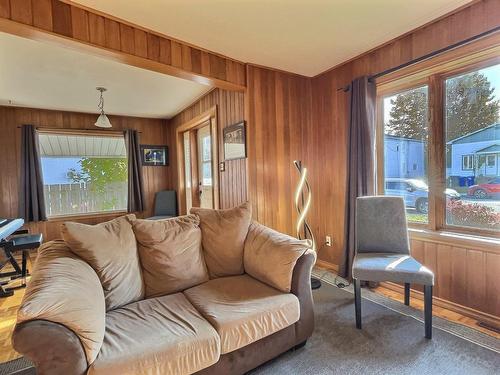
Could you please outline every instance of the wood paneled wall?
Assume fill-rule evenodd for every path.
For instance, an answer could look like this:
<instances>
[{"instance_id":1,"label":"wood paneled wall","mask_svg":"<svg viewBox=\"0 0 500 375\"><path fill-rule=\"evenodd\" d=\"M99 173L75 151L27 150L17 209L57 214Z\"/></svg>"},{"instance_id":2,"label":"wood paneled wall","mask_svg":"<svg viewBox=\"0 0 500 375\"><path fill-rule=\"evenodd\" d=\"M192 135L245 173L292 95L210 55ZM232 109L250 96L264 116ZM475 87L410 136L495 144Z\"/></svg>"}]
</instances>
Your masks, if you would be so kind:
<instances>
[{"instance_id":1,"label":"wood paneled wall","mask_svg":"<svg viewBox=\"0 0 500 375\"><path fill-rule=\"evenodd\" d=\"M298 181L298 173L293 164L293 160L302 160L305 166L311 171L311 160L314 156L311 108L312 97L310 79L299 76L253 66L247 66L247 77L246 118L248 122L248 149L249 197L253 207L253 217L262 224L295 236L294 224L296 217L294 202L295 187ZM321 204L318 197L314 197L311 212L315 212Z\"/></svg>"},{"instance_id":2,"label":"wood paneled wall","mask_svg":"<svg viewBox=\"0 0 500 375\"><path fill-rule=\"evenodd\" d=\"M170 139L175 140L175 128L191 120L215 106L217 107L218 132L218 144L219 162L224 161L223 136L223 129L227 126L240 122L244 120L244 94L238 92L215 89L184 110L169 121L169 125L171 134ZM233 207L247 200L247 192L246 159L240 159L225 161L225 171L219 173L219 190L220 208L226 208ZM177 169L172 168L172 174L171 179L176 187L177 185ZM171 155L174 159L177 155L176 146L173 141L171 146L172 148Z\"/></svg>"},{"instance_id":3,"label":"wood paneled wall","mask_svg":"<svg viewBox=\"0 0 500 375\"><path fill-rule=\"evenodd\" d=\"M313 198L309 221L320 245L324 242L326 234L332 236L333 247L320 246L318 258L335 269L339 263L344 242L344 221L346 178L346 151L349 110L349 94L336 90L358 76L374 74L491 29L500 25L500 7L497 0L482 0L425 26L314 78L308 78L251 66L247 66L247 94L245 110L248 123L248 160L249 198L253 204L255 219L278 230L291 234L295 233L294 220L293 195L297 179L296 172L291 164L294 159L300 159L308 169ZM466 246L459 243L449 246L422 239L413 243L417 256L436 273L436 296L488 314L499 316L498 281L494 274L499 270L498 250L487 251L472 244ZM419 254L422 247L424 256Z\"/></svg>"},{"instance_id":4,"label":"wood paneled wall","mask_svg":"<svg viewBox=\"0 0 500 375\"><path fill-rule=\"evenodd\" d=\"M492 322L500 316L500 284L498 280L498 273L500 269L500 251L495 249L475 248L473 244L469 246L458 243L441 243L437 241L413 238L411 242L412 255L435 273L435 280L434 295L440 299L491 315L490 319L477 316L474 311L469 311L478 318Z\"/></svg>"},{"instance_id":5,"label":"wood paneled wall","mask_svg":"<svg viewBox=\"0 0 500 375\"><path fill-rule=\"evenodd\" d=\"M99 53L127 63L181 77L208 82L224 87L243 87L245 82L245 67L243 63L222 56L160 34L78 5L57 0L0 0L0 24L0 30L22 35L32 35L36 32L38 37L71 45L72 42L78 42L81 49L85 45L98 48L88 50L94 53ZM63 37L55 40L54 36Z\"/></svg>"},{"instance_id":6,"label":"wood paneled wall","mask_svg":"<svg viewBox=\"0 0 500 375\"><path fill-rule=\"evenodd\" d=\"M336 89L348 85L352 79L360 76L374 74L396 66L496 27L500 26L500 10L498 0L483 0L393 41L364 55L312 79L313 105L313 125L321 135L313 145L317 156L316 160L333 160L334 168L323 168L321 176L322 191L320 197L326 197L330 188L336 204L328 207L321 205L312 217L319 226L318 237L323 238L328 234L332 234L335 240L333 248L325 248L320 258L338 265L343 244L345 196L346 143L349 108L348 104L349 94ZM314 167L321 168L321 164Z\"/></svg>"},{"instance_id":7,"label":"wood paneled wall","mask_svg":"<svg viewBox=\"0 0 500 375\"><path fill-rule=\"evenodd\" d=\"M0 160L0 217L18 217L18 202L20 171L20 151L21 131L20 126L24 124L31 124L39 127L62 128L80 128L96 129L94 125L97 115L80 113L0 106L0 149L2 153ZM139 142L147 144L167 144L168 142L166 122L164 120L117 116L109 116L114 130L135 129L141 132ZM170 187L169 170L173 167L143 167L144 187L146 195L147 210L143 214L147 216L151 216L155 192ZM29 224L32 230L43 233L46 241L59 237L60 222L55 220ZM83 219L78 221L93 224L107 220L111 217L102 216Z\"/></svg>"}]
</instances>

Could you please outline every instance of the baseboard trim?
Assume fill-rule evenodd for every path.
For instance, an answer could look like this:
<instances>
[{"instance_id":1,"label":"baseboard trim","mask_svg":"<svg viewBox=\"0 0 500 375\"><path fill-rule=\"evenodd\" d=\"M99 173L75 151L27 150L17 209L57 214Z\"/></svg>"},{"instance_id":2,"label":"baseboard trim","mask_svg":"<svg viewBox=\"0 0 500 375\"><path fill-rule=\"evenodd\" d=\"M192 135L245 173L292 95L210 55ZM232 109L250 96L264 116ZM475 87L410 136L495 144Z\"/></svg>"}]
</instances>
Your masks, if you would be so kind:
<instances>
[{"instance_id":1,"label":"baseboard trim","mask_svg":"<svg viewBox=\"0 0 500 375\"><path fill-rule=\"evenodd\" d=\"M437 297L433 296L433 305L441 307L447 309L472 318L484 323L496 329L500 329L500 318L490 314L465 306L458 304L454 302ZM404 294L404 286L390 282L381 282L380 285L394 291ZM423 301L423 292L411 289L411 297Z\"/></svg>"}]
</instances>

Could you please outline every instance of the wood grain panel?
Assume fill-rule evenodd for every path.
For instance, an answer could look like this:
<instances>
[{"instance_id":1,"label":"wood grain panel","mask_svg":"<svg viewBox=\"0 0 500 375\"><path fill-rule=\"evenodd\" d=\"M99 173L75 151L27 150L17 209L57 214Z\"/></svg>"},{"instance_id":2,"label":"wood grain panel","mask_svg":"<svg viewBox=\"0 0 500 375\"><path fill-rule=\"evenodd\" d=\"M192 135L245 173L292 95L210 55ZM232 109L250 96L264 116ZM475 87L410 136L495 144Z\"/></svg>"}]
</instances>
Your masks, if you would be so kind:
<instances>
[{"instance_id":1,"label":"wood grain panel","mask_svg":"<svg viewBox=\"0 0 500 375\"><path fill-rule=\"evenodd\" d=\"M233 92L219 89L215 89L203 97L169 121L169 126L171 134L175 134L175 129L191 120L215 106L217 106L218 131L218 145L219 161L224 161L224 154L222 138L223 134L223 129L228 126L244 120L244 97L243 93ZM233 160L225 161L225 172L219 172L219 202L221 208L228 208L233 207L247 200L246 159ZM173 174L169 179L174 182L177 191L177 174L176 169L170 169ZM176 159L177 151L173 149L169 154ZM175 159L172 164L178 163ZM174 136L169 136L171 140Z\"/></svg>"},{"instance_id":2,"label":"wood grain panel","mask_svg":"<svg viewBox=\"0 0 500 375\"><path fill-rule=\"evenodd\" d=\"M293 165L293 160L301 160L311 173L310 180L315 178L312 161L308 156L311 151L309 141L313 136L311 118L311 82L307 78L253 66L247 66L247 99L246 116L248 123L248 159L249 196L253 206L254 218L260 222L282 232L295 235L295 213L293 201L293 195L298 178L298 174ZM317 210L320 205L328 203L319 201L317 188L319 184L313 185L313 201L310 212ZM319 222L311 220L312 229L317 233Z\"/></svg>"},{"instance_id":3,"label":"wood grain panel","mask_svg":"<svg viewBox=\"0 0 500 375\"><path fill-rule=\"evenodd\" d=\"M32 2L33 20L33 25L42 29L50 31L52 30L52 11L51 7L52 5L51 0L38 0Z\"/></svg>"},{"instance_id":4,"label":"wood grain panel","mask_svg":"<svg viewBox=\"0 0 500 375\"><path fill-rule=\"evenodd\" d=\"M34 39L65 44L88 53L120 60L139 67L156 71L199 82L202 78L220 88L243 91L245 83L245 64L240 62L169 37L77 4L71 1L51 0L0 0L0 18L12 21L0 23L0 31L6 32ZM96 47L106 47L106 49L97 49L89 48L89 44ZM160 65L141 59L148 59L156 62ZM87 44L74 43L83 41ZM131 59L132 56L140 59ZM204 53L207 58L203 58Z\"/></svg>"},{"instance_id":5,"label":"wood grain panel","mask_svg":"<svg viewBox=\"0 0 500 375\"><path fill-rule=\"evenodd\" d=\"M0 158L0 169L2 173L0 180L0 217L18 217L18 194L19 188L18 183L20 176L19 167L21 132L20 125L25 124L32 124L38 127L45 127L67 129L95 129L94 123L96 115L80 113L0 106L0 147L3 151L4 157ZM115 130L135 129L140 131L140 142L146 144L168 144L168 129L165 120L118 116L109 116ZM171 186L169 167L143 167L144 182L147 210L139 215L147 217L152 215L152 206L155 192L166 189ZM34 231L43 232L45 240L58 238L61 221L48 221L44 222L32 223L28 226ZM108 220L114 216L110 215L78 219L79 222L94 224Z\"/></svg>"},{"instance_id":6,"label":"wood grain panel","mask_svg":"<svg viewBox=\"0 0 500 375\"><path fill-rule=\"evenodd\" d=\"M33 18L31 0L10 0L10 16L12 20L22 23L30 25L32 24Z\"/></svg>"},{"instance_id":7,"label":"wood grain panel","mask_svg":"<svg viewBox=\"0 0 500 375\"><path fill-rule=\"evenodd\" d=\"M75 7L71 7L72 29L72 33L73 37L82 41L87 42L90 40L89 22L88 17L88 13L84 10Z\"/></svg>"},{"instance_id":8,"label":"wood grain panel","mask_svg":"<svg viewBox=\"0 0 500 375\"><path fill-rule=\"evenodd\" d=\"M72 24L71 11L71 6L56 0L52 0L52 12L53 32L69 37L73 36Z\"/></svg>"},{"instance_id":9,"label":"wood grain panel","mask_svg":"<svg viewBox=\"0 0 500 375\"><path fill-rule=\"evenodd\" d=\"M6 18L10 18L11 17L10 8L10 0L0 0L0 17Z\"/></svg>"},{"instance_id":10,"label":"wood grain panel","mask_svg":"<svg viewBox=\"0 0 500 375\"><path fill-rule=\"evenodd\" d=\"M105 27L105 21L104 17L90 13L88 14L89 24L89 32L90 42L98 46L105 46L106 42Z\"/></svg>"},{"instance_id":11,"label":"wood grain panel","mask_svg":"<svg viewBox=\"0 0 500 375\"><path fill-rule=\"evenodd\" d=\"M124 24L120 24L120 36L121 50L126 53L133 54L135 53L135 35L134 30L133 28L129 26Z\"/></svg>"}]
</instances>

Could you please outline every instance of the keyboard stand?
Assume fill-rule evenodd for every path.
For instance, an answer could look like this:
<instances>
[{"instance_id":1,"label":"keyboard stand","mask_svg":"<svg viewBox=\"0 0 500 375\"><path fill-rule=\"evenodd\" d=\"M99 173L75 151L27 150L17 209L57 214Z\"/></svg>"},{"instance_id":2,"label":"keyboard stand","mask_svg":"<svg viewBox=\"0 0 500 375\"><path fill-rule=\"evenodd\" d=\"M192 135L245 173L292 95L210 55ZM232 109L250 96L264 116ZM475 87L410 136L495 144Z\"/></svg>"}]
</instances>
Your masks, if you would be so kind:
<instances>
[{"instance_id":1,"label":"keyboard stand","mask_svg":"<svg viewBox=\"0 0 500 375\"><path fill-rule=\"evenodd\" d=\"M30 235L26 230L21 230L15 232L9 240L0 242L0 248L3 248L6 257L14 269L14 271L0 273L0 278L9 278L9 280L0 283L0 297L7 297L12 295L15 289L25 288L26 284L26 277L29 276L29 272L27 268L27 260L29 256L29 251L36 249L42 244L42 234L34 234ZM4 287L9 281L18 279L23 278L22 284L18 286L9 288ZM17 251L22 251L22 262L20 266L13 253Z\"/></svg>"}]
</instances>

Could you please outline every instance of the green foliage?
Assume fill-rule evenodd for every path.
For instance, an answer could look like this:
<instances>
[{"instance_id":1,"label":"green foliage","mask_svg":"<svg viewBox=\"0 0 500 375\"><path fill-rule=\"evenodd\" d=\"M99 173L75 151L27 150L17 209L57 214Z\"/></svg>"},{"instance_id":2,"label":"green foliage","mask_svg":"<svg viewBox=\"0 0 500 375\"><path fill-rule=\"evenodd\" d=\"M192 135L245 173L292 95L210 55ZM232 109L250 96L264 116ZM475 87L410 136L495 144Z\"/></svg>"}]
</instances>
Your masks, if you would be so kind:
<instances>
[{"instance_id":1,"label":"green foliage","mask_svg":"<svg viewBox=\"0 0 500 375\"><path fill-rule=\"evenodd\" d=\"M68 171L68 176L73 182L78 183L82 182L89 183L91 190L95 191L101 194L105 193L108 184L127 181L128 169L128 163L126 158L83 158L78 162L81 166L81 172L77 171L73 168ZM107 203L112 206L112 202Z\"/></svg>"},{"instance_id":2,"label":"green foliage","mask_svg":"<svg viewBox=\"0 0 500 375\"><path fill-rule=\"evenodd\" d=\"M498 121L499 113L499 101L495 100L494 91L486 76L478 72L475 72L447 80L446 97L446 109L447 141L451 140L477 130L481 129ZM415 139L426 140L428 135L427 116L427 88L421 88L397 95L395 99L391 99L392 106L390 113L391 118L386 125L386 132L391 135Z\"/></svg>"},{"instance_id":3,"label":"green foliage","mask_svg":"<svg viewBox=\"0 0 500 375\"><path fill-rule=\"evenodd\" d=\"M427 124L427 88L413 90L397 95L395 99L391 99L391 103L392 107L390 113L390 119L386 128L386 133L391 135L413 139L426 140L428 135Z\"/></svg>"},{"instance_id":4,"label":"green foliage","mask_svg":"<svg viewBox=\"0 0 500 375\"><path fill-rule=\"evenodd\" d=\"M447 141L451 140L469 133L483 128L497 122L499 113L499 101L495 100L494 91L486 76L478 72L474 72L448 80L446 92L446 101Z\"/></svg>"}]
</instances>

